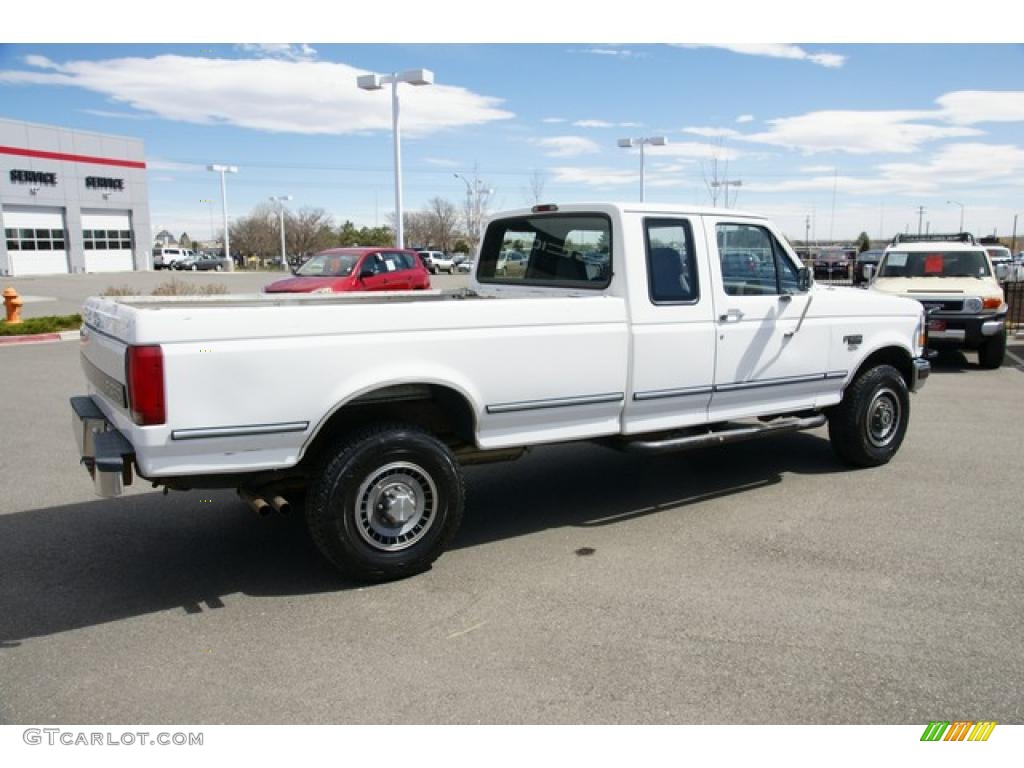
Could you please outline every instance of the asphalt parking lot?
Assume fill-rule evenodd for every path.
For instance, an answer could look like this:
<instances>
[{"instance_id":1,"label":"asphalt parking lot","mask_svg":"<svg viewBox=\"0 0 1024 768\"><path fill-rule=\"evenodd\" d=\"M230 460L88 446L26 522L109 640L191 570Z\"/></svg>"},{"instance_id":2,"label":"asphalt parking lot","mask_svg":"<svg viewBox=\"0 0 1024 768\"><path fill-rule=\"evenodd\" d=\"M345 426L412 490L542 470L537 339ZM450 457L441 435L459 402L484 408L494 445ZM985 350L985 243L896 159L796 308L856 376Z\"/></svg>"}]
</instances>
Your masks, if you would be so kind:
<instances>
[{"instance_id":1,"label":"asphalt parking lot","mask_svg":"<svg viewBox=\"0 0 1024 768\"><path fill-rule=\"evenodd\" d=\"M905 444L891 465L851 472L834 460L823 430L679 455L640 458L585 444L538 449L516 463L468 468L468 517L454 546L426 575L368 588L340 581L315 553L298 516L258 519L229 491L161 494L137 484L120 500L97 500L74 449L67 398L84 390L75 342L1 348L0 419L7 436L0 467L6 480L0 502L0 722L9 723L520 723L924 723L936 719L992 719L1002 723L1024 723L1020 692L1024 685L1024 528L1021 524L1020 453L1024 432L1024 364L985 372L960 355L945 356L918 396Z\"/></svg>"}]
</instances>

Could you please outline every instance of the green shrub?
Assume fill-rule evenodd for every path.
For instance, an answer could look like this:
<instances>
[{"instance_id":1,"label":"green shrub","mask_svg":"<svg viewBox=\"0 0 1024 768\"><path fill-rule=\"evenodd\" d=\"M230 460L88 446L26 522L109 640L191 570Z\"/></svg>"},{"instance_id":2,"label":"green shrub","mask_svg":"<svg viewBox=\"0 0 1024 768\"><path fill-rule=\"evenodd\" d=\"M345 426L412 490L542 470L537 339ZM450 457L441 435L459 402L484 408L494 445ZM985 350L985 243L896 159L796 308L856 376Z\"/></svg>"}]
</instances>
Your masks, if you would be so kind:
<instances>
[{"instance_id":1,"label":"green shrub","mask_svg":"<svg viewBox=\"0 0 1024 768\"><path fill-rule=\"evenodd\" d=\"M0 322L0 336L30 335L35 334L52 333L69 330L77 330L80 326L83 318L78 314L63 316L49 316L24 319L22 323L12 325L5 322Z\"/></svg>"}]
</instances>

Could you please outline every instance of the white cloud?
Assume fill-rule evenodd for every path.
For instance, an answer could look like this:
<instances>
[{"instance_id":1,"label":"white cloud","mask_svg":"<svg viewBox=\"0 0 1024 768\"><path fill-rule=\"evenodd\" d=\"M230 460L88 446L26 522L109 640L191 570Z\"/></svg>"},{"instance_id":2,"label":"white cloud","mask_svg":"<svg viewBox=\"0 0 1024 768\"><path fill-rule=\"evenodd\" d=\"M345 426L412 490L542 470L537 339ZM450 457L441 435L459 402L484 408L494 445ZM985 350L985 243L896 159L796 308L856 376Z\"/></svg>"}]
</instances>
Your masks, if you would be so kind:
<instances>
[{"instance_id":1,"label":"white cloud","mask_svg":"<svg viewBox=\"0 0 1024 768\"><path fill-rule=\"evenodd\" d=\"M455 168L461 166L458 162L453 160L441 158L426 157L422 160L428 164L440 167L449 168Z\"/></svg>"},{"instance_id":2,"label":"white cloud","mask_svg":"<svg viewBox=\"0 0 1024 768\"><path fill-rule=\"evenodd\" d=\"M716 158L723 161L736 159L741 156L740 152L732 148L718 144L698 142L670 142L666 145L647 149L651 156L699 159L712 159Z\"/></svg>"},{"instance_id":3,"label":"white cloud","mask_svg":"<svg viewBox=\"0 0 1024 768\"><path fill-rule=\"evenodd\" d=\"M111 111L92 109L82 109L78 111L96 116L121 120L125 119L130 120L141 120L152 119L152 116L143 114Z\"/></svg>"},{"instance_id":4,"label":"white cloud","mask_svg":"<svg viewBox=\"0 0 1024 768\"><path fill-rule=\"evenodd\" d=\"M24 57L24 61L26 65L38 68L49 69L57 69L58 65L50 59L40 55L31 54Z\"/></svg>"},{"instance_id":5,"label":"white cloud","mask_svg":"<svg viewBox=\"0 0 1024 768\"><path fill-rule=\"evenodd\" d=\"M583 49L571 49L570 52L591 54L595 55L626 58L639 57L643 55L629 49L619 48L594 47Z\"/></svg>"},{"instance_id":6,"label":"white cloud","mask_svg":"<svg viewBox=\"0 0 1024 768\"><path fill-rule=\"evenodd\" d=\"M548 117L541 120L542 123L551 124L556 124L568 122L565 118L555 117Z\"/></svg>"},{"instance_id":7,"label":"white cloud","mask_svg":"<svg viewBox=\"0 0 1024 768\"><path fill-rule=\"evenodd\" d=\"M701 47L713 47L727 50L740 54L806 61L828 68L838 68L844 64L846 57L838 54L825 52L819 53L811 53L796 45L788 44L687 44L682 47L696 48Z\"/></svg>"},{"instance_id":8,"label":"white cloud","mask_svg":"<svg viewBox=\"0 0 1024 768\"><path fill-rule=\"evenodd\" d=\"M359 91L354 80L365 71L342 63L271 59L232 59L163 55L150 58L131 58L67 62L50 71L0 70L0 83L72 86L100 93L114 101L169 120L201 124L229 124L261 131L306 134L344 134L391 130L391 104L385 94ZM477 94L461 87L441 84L425 88L404 87L402 95L403 129L408 136L422 136L444 129L483 124L515 116L501 107L502 99ZM172 97L187 83L187 98Z\"/></svg>"},{"instance_id":9,"label":"white cloud","mask_svg":"<svg viewBox=\"0 0 1024 768\"><path fill-rule=\"evenodd\" d=\"M642 126L644 124L637 122L613 122L597 119L585 119L575 121L571 124L576 127L591 128L604 128L623 127L625 128Z\"/></svg>"},{"instance_id":10,"label":"white cloud","mask_svg":"<svg viewBox=\"0 0 1024 768\"><path fill-rule=\"evenodd\" d=\"M308 61L316 57L318 51L306 44L299 45L272 43L264 43L260 44L241 44L235 47L243 51L257 54L263 57L284 59L294 61Z\"/></svg>"},{"instance_id":11,"label":"white cloud","mask_svg":"<svg viewBox=\"0 0 1024 768\"><path fill-rule=\"evenodd\" d=\"M681 132L710 138L721 137L735 137L741 134L734 129L717 127L706 127L692 126L683 128Z\"/></svg>"},{"instance_id":12,"label":"white cloud","mask_svg":"<svg viewBox=\"0 0 1024 768\"><path fill-rule=\"evenodd\" d=\"M964 190L976 185L1014 183L1024 172L1024 149L1013 145L995 145L976 143L955 143L946 145L929 155L925 162L885 163L877 166L875 175L859 177L843 175L835 176L830 166L827 175L765 183L754 180L744 183L749 192L793 193L798 192L831 192L834 184L841 193L890 196L899 195L917 195L948 194L951 189Z\"/></svg>"},{"instance_id":13,"label":"white cloud","mask_svg":"<svg viewBox=\"0 0 1024 768\"><path fill-rule=\"evenodd\" d=\"M940 105L942 118L957 125L968 125L985 122L1024 122L1024 91L958 91L945 94L935 101Z\"/></svg>"},{"instance_id":14,"label":"white cloud","mask_svg":"<svg viewBox=\"0 0 1024 768\"><path fill-rule=\"evenodd\" d=\"M152 171L183 171L192 172L205 171L205 166L198 164L194 164L163 160L158 158L151 158L147 157L146 162L147 170Z\"/></svg>"},{"instance_id":15,"label":"white cloud","mask_svg":"<svg viewBox=\"0 0 1024 768\"><path fill-rule=\"evenodd\" d=\"M753 122L755 118L753 114L742 114L736 118L735 122L740 124L745 123Z\"/></svg>"},{"instance_id":16,"label":"white cloud","mask_svg":"<svg viewBox=\"0 0 1024 768\"><path fill-rule=\"evenodd\" d=\"M835 166L825 165L815 165L811 166L801 166L799 170L804 173L831 173L835 170Z\"/></svg>"},{"instance_id":17,"label":"white cloud","mask_svg":"<svg viewBox=\"0 0 1024 768\"><path fill-rule=\"evenodd\" d=\"M918 111L877 111L832 110L813 112L798 116L768 120L769 129L760 133L741 135L740 139L799 150L807 154L822 152L845 152L853 154L892 153L910 153L918 150L923 143L939 139L976 136L982 132L972 128L927 124L920 120L934 118L934 113Z\"/></svg>"},{"instance_id":18,"label":"white cloud","mask_svg":"<svg viewBox=\"0 0 1024 768\"><path fill-rule=\"evenodd\" d=\"M553 184L582 185L597 187L607 187L638 183L639 179L639 171L634 171L603 167L592 167L588 168L574 167L555 167L550 169Z\"/></svg>"},{"instance_id":19,"label":"white cloud","mask_svg":"<svg viewBox=\"0 0 1024 768\"><path fill-rule=\"evenodd\" d=\"M576 136L558 136L536 139L531 142L545 149L545 154L552 157L570 157L585 154L592 154L600 151L600 145L593 141L584 137Z\"/></svg>"}]
</instances>

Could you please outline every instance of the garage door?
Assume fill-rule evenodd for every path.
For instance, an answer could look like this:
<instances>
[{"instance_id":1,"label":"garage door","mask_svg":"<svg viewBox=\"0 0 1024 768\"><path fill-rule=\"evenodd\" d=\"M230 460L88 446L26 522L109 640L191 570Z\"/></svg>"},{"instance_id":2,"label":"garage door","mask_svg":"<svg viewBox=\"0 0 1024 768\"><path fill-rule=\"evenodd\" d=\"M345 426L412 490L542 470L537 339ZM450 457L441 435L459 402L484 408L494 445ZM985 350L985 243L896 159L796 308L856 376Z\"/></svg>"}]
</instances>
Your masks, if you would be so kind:
<instances>
[{"instance_id":1,"label":"garage door","mask_svg":"<svg viewBox=\"0 0 1024 768\"><path fill-rule=\"evenodd\" d=\"M91 213L82 211L82 222L85 268L86 272L112 272L131 271L134 269L130 212L115 212Z\"/></svg>"},{"instance_id":2,"label":"garage door","mask_svg":"<svg viewBox=\"0 0 1024 768\"><path fill-rule=\"evenodd\" d=\"M36 208L5 206L2 213L3 225L12 276L59 274L69 273L66 233L62 209Z\"/></svg>"}]
</instances>

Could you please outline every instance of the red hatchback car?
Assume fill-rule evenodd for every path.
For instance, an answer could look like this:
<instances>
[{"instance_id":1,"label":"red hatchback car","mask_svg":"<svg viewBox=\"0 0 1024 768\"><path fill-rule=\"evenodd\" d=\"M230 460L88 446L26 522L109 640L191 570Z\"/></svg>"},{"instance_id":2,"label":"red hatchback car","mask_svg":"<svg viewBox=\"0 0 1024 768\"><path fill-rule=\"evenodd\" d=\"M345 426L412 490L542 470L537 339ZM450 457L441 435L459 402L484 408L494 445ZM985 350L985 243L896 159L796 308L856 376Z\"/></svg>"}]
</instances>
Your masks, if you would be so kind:
<instances>
[{"instance_id":1,"label":"red hatchback car","mask_svg":"<svg viewBox=\"0 0 1024 768\"><path fill-rule=\"evenodd\" d=\"M330 249L314 255L299 268L292 277L272 283L264 288L264 292L273 293L326 293L356 291L408 290L430 289L430 277L418 254L410 250L384 249L376 247Z\"/></svg>"}]
</instances>

